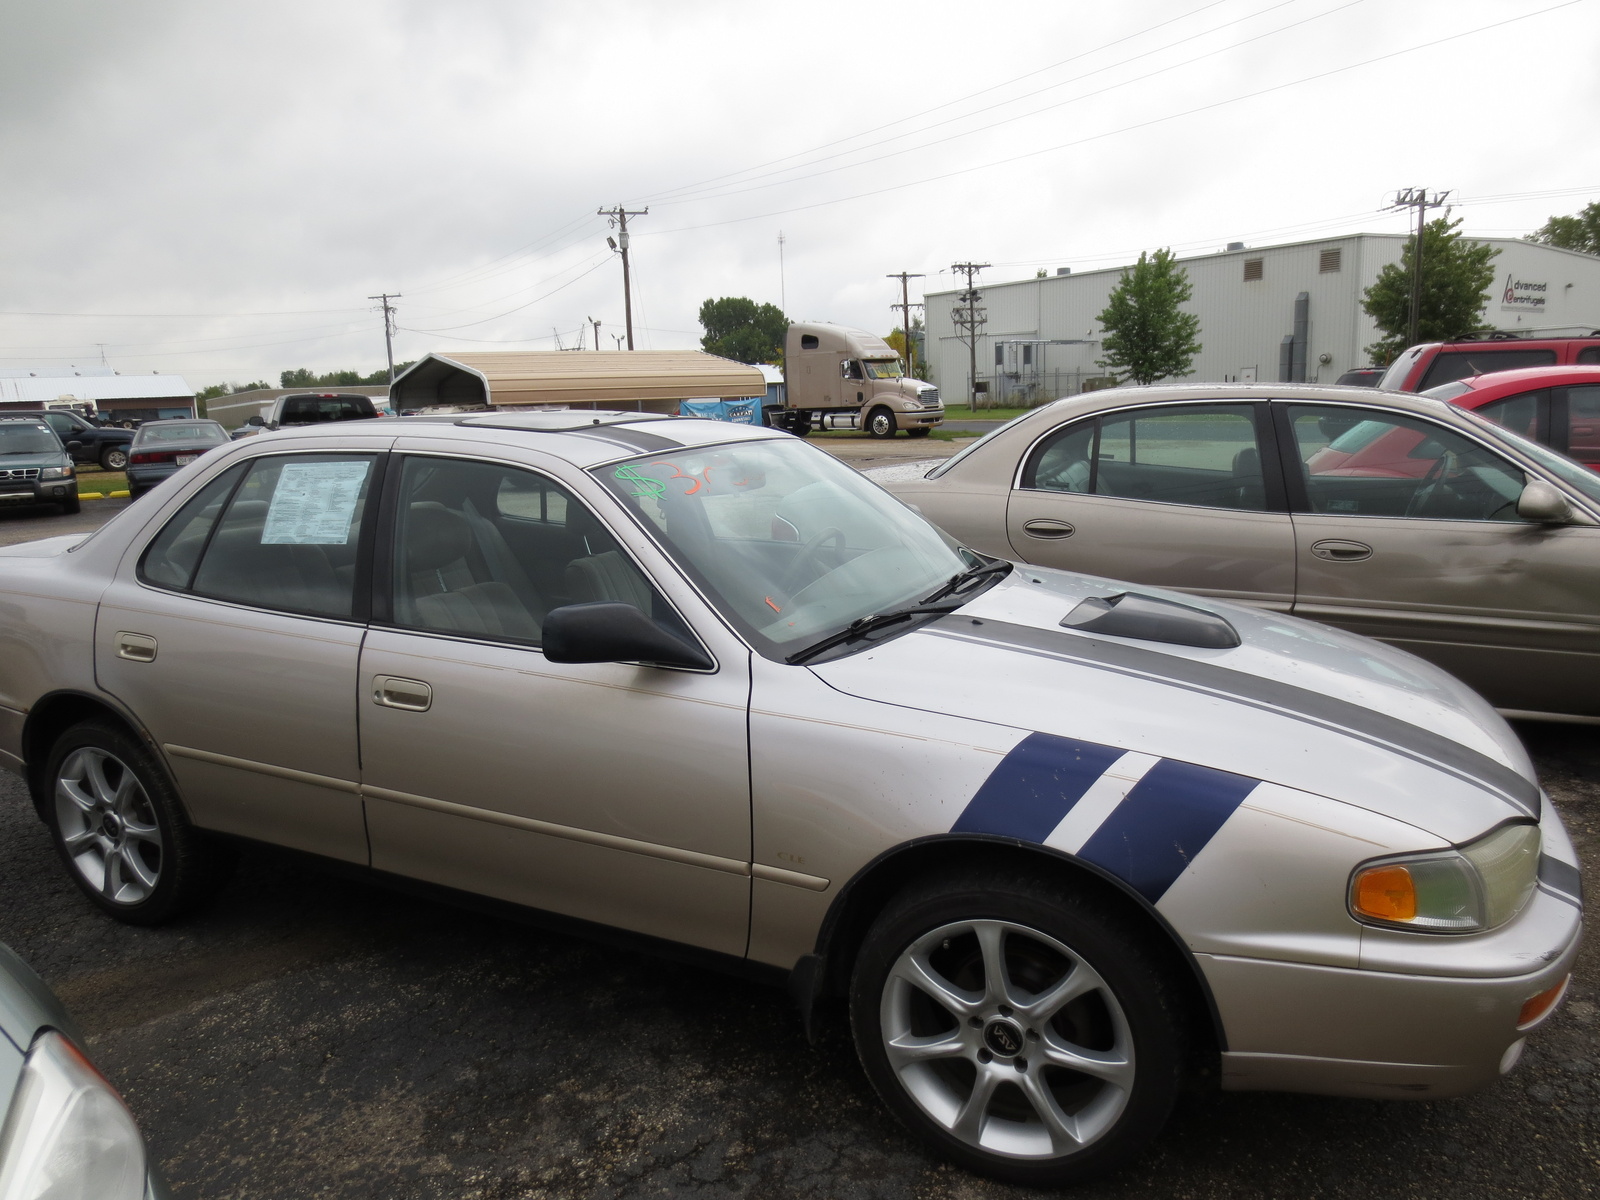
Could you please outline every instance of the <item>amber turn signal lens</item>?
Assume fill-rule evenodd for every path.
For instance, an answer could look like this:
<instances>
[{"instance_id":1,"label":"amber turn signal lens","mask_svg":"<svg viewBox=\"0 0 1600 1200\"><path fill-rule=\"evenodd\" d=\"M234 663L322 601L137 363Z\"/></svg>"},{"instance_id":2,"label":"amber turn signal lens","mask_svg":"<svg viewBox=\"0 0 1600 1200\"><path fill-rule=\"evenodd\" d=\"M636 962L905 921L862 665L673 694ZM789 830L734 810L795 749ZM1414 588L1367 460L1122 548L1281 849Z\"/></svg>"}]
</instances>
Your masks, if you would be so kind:
<instances>
[{"instance_id":1,"label":"amber turn signal lens","mask_svg":"<svg viewBox=\"0 0 1600 1200\"><path fill-rule=\"evenodd\" d=\"M1386 921L1408 921L1414 919L1417 913L1416 889L1411 873L1406 867L1392 864L1370 868L1359 875L1353 892L1353 905L1359 914Z\"/></svg>"},{"instance_id":2,"label":"amber turn signal lens","mask_svg":"<svg viewBox=\"0 0 1600 1200\"><path fill-rule=\"evenodd\" d=\"M1517 1025L1519 1030L1531 1025L1547 1014L1561 999L1570 981L1570 975L1564 977L1554 986L1528 999L1523 1005L1519 1014Z\"/></svg>"}]
</instances>

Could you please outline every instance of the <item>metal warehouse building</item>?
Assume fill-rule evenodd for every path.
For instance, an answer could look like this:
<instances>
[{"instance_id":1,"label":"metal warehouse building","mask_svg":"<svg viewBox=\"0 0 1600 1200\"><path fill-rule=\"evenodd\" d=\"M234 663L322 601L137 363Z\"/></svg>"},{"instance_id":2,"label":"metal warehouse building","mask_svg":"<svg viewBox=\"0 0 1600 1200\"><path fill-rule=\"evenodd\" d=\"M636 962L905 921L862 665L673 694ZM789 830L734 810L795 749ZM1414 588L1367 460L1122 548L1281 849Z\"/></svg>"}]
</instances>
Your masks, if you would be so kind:
<instances>
[{"instance_id":1,"label":"metal warehouse building","mask_svg":"<svg viewBox=\"0 0 1600 1200\"><path fill-rule=\"evenodd\" d=\"M1343 371L1370 363L1364 347L1378 340L1379 332L1360 307L1363 294L1385 265L1401 261L1405 235L1357 234L1342 237L1248 249L1236 243L1223 252L1180 259L1194 290L1187 309L1199 315L1202 351L1195 359L1189 381L1334 381ZM977 344L977 381L988 383L992 403L1035 404L1103 384L1099 317L1123 267L1000 283L981 283L979 307L987 313ZM1482 238L1501 252L1493 261L1497 274L1482 316L1487 325L1524 336L1583 335L1600 328L1600 258L1518 240ZM969 348L952 319L962 292L954 290L926 294L927 351L934 379L949 402L962 403L969 393Z\"/></svg>"},{"instance_id":2,"label":"metal warehouse building","mask_svg":"<svg viewBox=\"0 0 1600 1200\"><path fill-rule=\"evenodd\" d=\"M92 401L103 418L115 422L194 417L194 391L181 376L157 374L143 375L122 375L107 367L58 368L42 367L31 369L0 369L0 408L36 408L57 400Z\"/></svg>"}]
</instances>

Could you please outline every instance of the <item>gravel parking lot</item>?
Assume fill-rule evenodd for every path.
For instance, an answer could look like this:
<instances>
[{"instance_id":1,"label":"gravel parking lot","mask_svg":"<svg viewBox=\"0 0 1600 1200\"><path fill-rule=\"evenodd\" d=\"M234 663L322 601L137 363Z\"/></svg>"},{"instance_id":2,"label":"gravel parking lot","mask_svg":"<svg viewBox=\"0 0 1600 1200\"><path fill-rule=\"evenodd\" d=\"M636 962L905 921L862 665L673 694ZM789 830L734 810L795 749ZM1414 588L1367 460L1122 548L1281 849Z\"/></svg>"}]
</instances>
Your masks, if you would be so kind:
<instances>
[{"instance_id":1,"label":"gravel parking lot","mask_svg":"<svg viewBox=\"0 0 1600 1200\"><path fill-rule=\"evenodd\" d=\"M94 912L67 879L17 780L0 774L0 937L35 965L82 1021L96 1059L127 1097L180 1197L637 1197L668 1195L780 1197L997 1198L1031 1194L983 1181L921 1154L876 1101L860 1072L838 1014L808 1047L784 993L404 894L270 850L252 851L213 908L183 923L150 931L121 926ZM1581 1197L1600 1191L1600 954L1586 947L1565 1009L1532 1041L1521 1068L1491 1090L1459 1100L1412 1104L1215 1093L1189 1096L1155 1151L1118 1176L1075 1193L1085 1197ZM1600 872L1600 739L1586 726L1529 725L1520 728L1579 848L1591 889ZM961 443L849 443L870 465L954 451ZM33 537L65 532L62 518L37 518ZM4 515L0 539L28 526L26 517ZM122 501L84 505L102 521Z\"/></svg>"}]
</instances>

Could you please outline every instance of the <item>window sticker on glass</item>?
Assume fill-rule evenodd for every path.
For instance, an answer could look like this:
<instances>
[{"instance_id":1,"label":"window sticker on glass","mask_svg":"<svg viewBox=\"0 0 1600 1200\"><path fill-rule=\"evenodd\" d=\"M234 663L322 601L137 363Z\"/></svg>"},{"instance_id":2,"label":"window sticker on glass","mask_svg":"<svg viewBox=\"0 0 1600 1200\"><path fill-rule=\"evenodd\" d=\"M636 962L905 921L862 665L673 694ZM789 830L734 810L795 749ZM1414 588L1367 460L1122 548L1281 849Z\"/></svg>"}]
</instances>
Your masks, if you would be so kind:
<instances>
[{"instance_id":1,"label":"window sticker on glass","mask_svg":"<svg viewBox=\"0 0 1600 1200\"><path fill-rule=\"evenodd\" d=\"M352 519L370 466L369 462L319 462L287 465L283 467L263 528L261 544L344 545L349 540Z\"/></svg>"}]
</instances>

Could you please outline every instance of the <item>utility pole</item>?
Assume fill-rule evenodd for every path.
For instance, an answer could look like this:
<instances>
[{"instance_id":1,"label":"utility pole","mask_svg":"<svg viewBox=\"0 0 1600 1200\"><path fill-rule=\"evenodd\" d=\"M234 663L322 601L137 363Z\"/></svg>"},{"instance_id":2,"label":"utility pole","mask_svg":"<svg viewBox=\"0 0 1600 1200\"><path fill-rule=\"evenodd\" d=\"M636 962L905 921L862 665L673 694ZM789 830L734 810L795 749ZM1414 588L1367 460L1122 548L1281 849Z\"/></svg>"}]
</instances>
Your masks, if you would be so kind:
<instances>
[{"instance_id":1,"label":"utility pole","mask_svg":"<svg viewBox=\"0 0 1600 1200\"><path fill-rule=\"evenodd\" d=\"M986 311L978 305L981 295L974 285L975 274L991 265L968 262L953 264L952 271L965 274L968 287L960 294L961 307L957 307L952 314L957 330L965 330L964 336L969 346L969 407L975 410L978 406L976 402L977 391L976 368L976 344L980 330L986 322Z\"/></svg>"},{"instance_id":2,"label":"utility pole","mask_svg":"<svg viewBox=\"0 0 1600 1200\"><path fill-rule=\"evenodd\" d=\"M599 209L596 214L609 217L609 224L619 230L617 238L606 238L613 251L620 252L623 268L625 303L625 323L627 346L630 351L634 349L631 303L631 289L629 251L629 236L627 223L628 217L647 215L648 209L633 211L625 210L624 206L618 205L611 210Z\"/></svg>"},{"instance_id":3,"label":"utility pole","mask_svg":"<svg viewBox=\"0 0 1600 1200\"><path fill-rule=\"evenodd\" d=\"M777 237L780 265L780 307L787 318L786 289L784 256L785 234L780 230Z\"/></svg>"},{"instance_id":4,"label":"utility pole","mask_svg":"<svg viewBox=\"0 0 1600 1200\"><path fill-rule=\"evenodd\" d=\"M1389 209L1412 208L1417 209L1417 227L1413 253L1412 285L1409 310L1407 346L1417 345L1420 339L1419 330L1424 233L1427 209L1442 207L1450 191L1436 192L1430 196L1425 188L1408 188L1399 191L1395 202Z\"/></svg>"},{"instance_id":5,"label":"utility pole","mask_svg":"<svg viewBox=\"0 0 1600 1200\"><path fill-rule=\"evenodd\" d=\"M399 294L391 294L386 293L376 296L369 296L368 299L380 299L384 315L386 350L389 383L392 388L395 378L394 361L392 349L392 340L394 329L394 315L396 310L390 301L394 299L401 298Z\"/></svg>"},{"instance_id":6,"label":"utility pole","mask_svg":"<svg viewBox=\"0 0 1600 1200\"><path fill-rule=\"evenodd\" d=\"M911 305L908 294L908 282L910 278L923 278L921 274L902 272L888 274L886 278L899 278L902 284L902 302L898 305L890 305L891 309L898 309L902 312L904 337L906 356L906 368L908 377L914 375L913 347L911 337ZM923 307L920 303L915 307Z\"/></svg>"}]
</instances>

